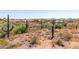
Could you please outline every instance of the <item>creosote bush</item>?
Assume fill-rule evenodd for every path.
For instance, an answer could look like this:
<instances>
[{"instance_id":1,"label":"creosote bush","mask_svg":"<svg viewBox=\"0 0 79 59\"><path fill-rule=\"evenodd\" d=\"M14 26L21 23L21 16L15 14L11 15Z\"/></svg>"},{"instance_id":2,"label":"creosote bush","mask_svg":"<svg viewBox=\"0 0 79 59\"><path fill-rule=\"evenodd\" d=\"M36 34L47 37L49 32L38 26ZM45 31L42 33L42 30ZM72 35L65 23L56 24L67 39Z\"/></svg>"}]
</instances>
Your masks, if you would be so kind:
<instances>
[{"instance_id":1,"label":"creosote bush","mask_svg":"<svg viewBox=\"0 0 79 59\"><path fill-rule=\"evenodd\" d=\"M59 40L55 43L58 45L64 47L63 42L60 40Z\"/></svg>"},{"instance_id":2,"label":"creosote bush","mask_svg":"<svg viewBox=\"0 0 79 59\"><path fill-rule=\"evenodd\" d=\"M56 29L60 29L66 27L66 24L64 23L56 23L55 26Z\"/></svg>"},{"instance_id":3,"label":"creosote bush","mask_svg":"<svg viewBox=\"0 0 79 59\"><path fill-rule=\"evenodd\" d=\"M61 29L62 27L62 25L60 24L55 24L55 28L57 29Z\"/></svg>"},{"instance_id":4,"label":"creosote bush","mask_svg":"<svg viewBox=\"0 0 79 59\"><path fill-rule=\"evenodd\" d=\"M67 31L63 31L59 33L60 38L66 41L70 41L73 36L72 33L71 33Z\"/></svg>"},{"instance_id":5,"label":"creosote bush","mask_svg":"<svg viewBox=\"0 0 79 59\"><path fill-rule=\"evenodd\" d=\"M0 38L4 38L6 34L4 34L6 33L0 30Z\"/></svg>"},{"instance_id":6,"label":"creosote bush","mask_svg":"<svg viewBox=\"0 0 79 59\"><path fill-rule=\"evenodd\" d=\"M40 44L40 42L38 38L39 37L34 36L31 40L30 43L32 45L36 44Z\"/></svg>"}]
</instances>

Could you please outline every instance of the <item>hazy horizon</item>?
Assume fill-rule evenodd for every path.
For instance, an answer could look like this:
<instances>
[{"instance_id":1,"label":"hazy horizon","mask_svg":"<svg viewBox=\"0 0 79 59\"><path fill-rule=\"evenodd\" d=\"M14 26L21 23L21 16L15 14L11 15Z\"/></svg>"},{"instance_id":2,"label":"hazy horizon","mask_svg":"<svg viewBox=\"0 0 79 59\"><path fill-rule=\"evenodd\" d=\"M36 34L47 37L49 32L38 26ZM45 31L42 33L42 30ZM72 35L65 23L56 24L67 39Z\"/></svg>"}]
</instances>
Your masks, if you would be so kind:
<instances>
[{"instance_id":1,"label":"hazy horizon","mask_svg":"<svg viewBox=\"0 0 79 59\"><path fill-rule=\"evenodd\" d=\"M30 18L79 18L79 10L0 10L0 18L6 18L9 13L10 17L11 18L15 18L20 19L27 18L25 19Z\"/></svg>"}]
</instances>

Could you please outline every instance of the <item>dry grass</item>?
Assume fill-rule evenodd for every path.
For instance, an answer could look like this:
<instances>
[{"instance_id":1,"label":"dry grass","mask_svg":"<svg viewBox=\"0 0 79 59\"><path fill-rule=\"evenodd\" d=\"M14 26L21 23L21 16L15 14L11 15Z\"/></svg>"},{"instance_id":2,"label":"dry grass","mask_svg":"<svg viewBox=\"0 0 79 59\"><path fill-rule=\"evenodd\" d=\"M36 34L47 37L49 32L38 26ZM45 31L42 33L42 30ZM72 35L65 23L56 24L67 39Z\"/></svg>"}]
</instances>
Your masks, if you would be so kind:
<instances>
[{"instance_id":1,"label":"dry grass","mask_svg":"<svg viewBox=\"0 0 79 59\"><path fill-rule=\"evenodd\" d=\"M9 47L9 49L12 48L22 48L20 49L25 48L40 48L44 49L47 48L45 49L54 48L72 48L76 49L79 48L79 29L75 30L77 29L73 28L67 29L69 28L65 29L61 28L62 29L55 29L55 34L53 39L51 40L50 41L51 35L51 28L49 29L45 27L45 28L40 29L40 28L39 24L40 26L39 22L35 23L34 22L30 22L29 24L30 30L29 28L29 32L25 33L13 35L11 31L10 39L6 39L6 37L4 41L2 37L2 39L0 39L0 46L2 46L2 48L5 48L6 45L8 49ZM13 23L17 26L21 23L23 22L15 22ZM46 25L48 28L49 26L47 26L49 24L51 27L52 23L51 25L50 22L43 24ZM2 21L1 24L3 23Z\"/></svg>"},{"instance_id":2,"label":"dry grass","mask_svg":"<svg viewBox=\"0 0 79 59\"><path fill-rule=\"evenodd\" d=\"M66 30L63 30L59 32L59 34L60 38L66 41L70 41L72 39L73 35L72 33Z\"/></svg>"}]
</instances>

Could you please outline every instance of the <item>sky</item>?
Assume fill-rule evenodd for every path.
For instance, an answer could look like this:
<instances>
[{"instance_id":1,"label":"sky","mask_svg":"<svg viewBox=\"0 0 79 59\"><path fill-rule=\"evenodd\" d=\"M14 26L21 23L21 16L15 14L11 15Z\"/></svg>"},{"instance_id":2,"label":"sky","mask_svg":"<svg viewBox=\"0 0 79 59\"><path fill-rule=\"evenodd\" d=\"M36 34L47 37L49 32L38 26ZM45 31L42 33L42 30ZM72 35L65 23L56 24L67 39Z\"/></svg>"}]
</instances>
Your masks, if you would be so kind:
<instances>
[{"instance_id":1,"label":"sky","mask_svg":"<svg viewBox=\"0 0 79 59\"><path fill-rule=\"evenodd\" d=\"M0 18L6 18L9 13L11 19L12 18L22 18L20 19L27 18L25 19L30 18L79 18L79 10L0 10Z\"/></svg>"},{"instance_id":2,"label":"sky","mask_svg":"<svg viewBox=\"0 0 79 59\"><path fill-rule=\"evenodd\" d=\"M79 0L0 0L0 10L79 10Z\"/></svg>"}]
</instances>

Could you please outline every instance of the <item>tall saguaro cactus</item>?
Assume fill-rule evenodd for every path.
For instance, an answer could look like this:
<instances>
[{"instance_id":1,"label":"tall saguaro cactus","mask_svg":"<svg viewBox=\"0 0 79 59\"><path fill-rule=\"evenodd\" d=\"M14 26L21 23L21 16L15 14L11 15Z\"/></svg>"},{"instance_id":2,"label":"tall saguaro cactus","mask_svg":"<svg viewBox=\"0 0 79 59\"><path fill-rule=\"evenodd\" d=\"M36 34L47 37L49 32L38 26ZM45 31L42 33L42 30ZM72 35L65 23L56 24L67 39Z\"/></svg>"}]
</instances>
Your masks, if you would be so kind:
<instances>
[{"instance_id":1,"label":"tall saguaro cactus","mask_svg":"<svg viewBox=\"0 0 79 59\"><path fill-rule=\"evenodd\" d=\"M54 34L55 24L55 20L53 20L52 23L52 32L51 30L52 34L51 40L52 39L54 38Z\"/></svg>"},{"instance_id":2,"label":"tall saguaro cactus","mask_svg":"<svg viewBox=\"0 0 79 59\"><path fill-rule=\"evenodd\" d=\"M41 30L42 28L42 19L41 21Z\"/></svg>"},{"instance_id":3,"label":"tall saguaro cactus","mask_svg":"<svg viewBox=\"0 0 79 59\"><path fill-rule=\"evenodd\" d=\"M28 21L26 19L26 28L28 25Z\"/></svg>"},{"instance_id":4,"label":"tall saguaro cactus","mask_svg":"<svg viewBox=\"0 0 79 59\"><path fill-rule=\"evenodd\" d=\"M43 23L41 18L40 22L41 26L41 30L43 27Z\"/></svg>"},{"instance_id":5,"label":"tall saguaro cactus","mask_svg":"<svg viewBox=\"0 0 79 59\"><path fill-rule=\"evenodd\" d=\"M76 24L75 27L76 31L78 27L78 24Z\"/></svg>"},{"instance_id":6,"label":"tall saguaro cactus","mask_svg":"<svg viewBox=\"0 0 79 59\"><path fill-rule=\"evenodd\" d=\"M7 36L8 38L10 33L9 28L9 14L7 17Z\"/></svg>"},{"instance_id":7,"label":"tall saguaro cactus","mask_svg":"<svg viewBox=\"0 0 79 59\"><path fill-rule=\"evenodd\" d=\"M26 20L25 24L26 26L26 33L29 29L29 21Z\"/></svg>"},{"instance_id":8,"label":"tall saguaro cactus","mask_svg":"<svg viewBox=\"0 0 79 59\"><path fill-rule=\"evenodd\" d=\"M9 14L7 17L7 26L3 27L2 28L3 31L6 32L7 36L8 39L10 35L9 36L10 32L11 30L12 32L13 27L14 26L10 27L9 18Z\"/></svg>"}]
</instances>

